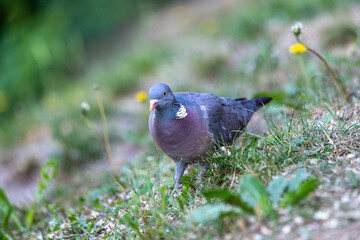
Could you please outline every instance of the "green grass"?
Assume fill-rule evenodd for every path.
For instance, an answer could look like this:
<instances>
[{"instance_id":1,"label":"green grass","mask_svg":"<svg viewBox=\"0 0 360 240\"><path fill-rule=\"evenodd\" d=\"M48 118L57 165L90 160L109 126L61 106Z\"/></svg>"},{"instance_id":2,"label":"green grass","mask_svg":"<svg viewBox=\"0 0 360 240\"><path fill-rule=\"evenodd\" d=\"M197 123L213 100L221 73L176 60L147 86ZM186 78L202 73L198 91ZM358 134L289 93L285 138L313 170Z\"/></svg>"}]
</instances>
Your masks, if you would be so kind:
<instances>
[{"instance_id":1,"label":"green grass","mask_svg":"<svg viewBox=\"0 0 360 240\"><path fill-rule=\"evenodd\" d=\"M273 225L278 221L283 209L292 212L297 210L296 205L300 204L311 209L317 207L308 204L307 195L315 190L319 180L307 180L311 174L314 179L319 177L318 173L311 173L312 166L307 163L310 159L326 162L335 159L340 155L347 155L359 148L359 142L352 140L360 138L360 124L346 121L346 116L335 114L337 110L328 108L323 116L312 116L294 113L282 118L282 124L270 122L269 133L263 136L248 134L241 140L241 147L237 148L233 146L228 148L230 154L216 153L208 159L211 164L210 169L197 187L193 185L197 178L196 171L191 171L192 177L184 177L182 191L176 193L171 192L173 181L173 166L164 157L156 158L152 157L133 166L123 168L119 181L109 177L103 179L100 185L93 190L79 197L71 208L62 207L61 202L44 205L38 213L37 220L28 228L36 231L31 234L40 234L40 228L46 236L85 238L105 238L109 237L122 238L178 238L193 231L197 234L211 233L215 235L233 231L233 224L240 218L248 219L249 215L254 215L260 223L265 224L268 218ZM278 175L286 169L293 169L296 165L311 169L308 174L303 170L286 183L285 178ZM14 237L21 232L25 236L31 237L24 229L19 232L9 231ZM276 192L278 184L285 184L282 191ZM351 180L356 187L357 179L350 174ZM283 183L275 182L274 177L281 178ZM209 203L201 207L205 202L204 195ZM9 220L10 227L16 222ZM219 202L215 198L224 199ZM201 217L209 214L208 218ZM25 213L19 212L19 216Z\"/></svg>"}]
</instances>

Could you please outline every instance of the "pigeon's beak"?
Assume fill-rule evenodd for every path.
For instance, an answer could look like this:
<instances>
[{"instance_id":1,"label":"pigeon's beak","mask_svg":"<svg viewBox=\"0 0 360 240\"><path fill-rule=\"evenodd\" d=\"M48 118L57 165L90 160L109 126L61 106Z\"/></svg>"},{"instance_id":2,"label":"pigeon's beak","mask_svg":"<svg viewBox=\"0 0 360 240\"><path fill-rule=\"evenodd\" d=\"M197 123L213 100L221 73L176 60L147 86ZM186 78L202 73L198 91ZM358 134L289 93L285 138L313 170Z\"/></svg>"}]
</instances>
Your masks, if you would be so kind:
<instances>
[{"instance_id":1,"label":"pigeon's beak","mask_svg":"<svg viewBox=\"0 0 360 240\"><path fill-rule=\"evenodd\" d=\"M159 100L155 99L151 99L153 100L150 100L150 110L149 108L150 112L158 105Z\"/></svg>"}]
</instances>

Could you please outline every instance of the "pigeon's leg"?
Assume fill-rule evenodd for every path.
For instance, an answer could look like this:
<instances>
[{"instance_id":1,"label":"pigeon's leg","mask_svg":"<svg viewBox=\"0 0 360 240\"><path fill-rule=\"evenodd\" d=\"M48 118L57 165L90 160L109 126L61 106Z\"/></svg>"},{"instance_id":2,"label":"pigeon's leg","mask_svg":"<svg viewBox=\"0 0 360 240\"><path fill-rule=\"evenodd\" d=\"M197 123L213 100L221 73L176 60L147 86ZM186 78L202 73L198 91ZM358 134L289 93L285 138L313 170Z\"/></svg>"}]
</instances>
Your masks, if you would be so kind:
<instances>
[{"instance_id":1,"label":"pigeon's leg","mask_svg":"<svg viewBox=\"0 0 360 240\"><path fill-rule=\"evenodd\" d=\"M181 178L183 175L186 168L188 164L184 162L180 161L176 161L175 164L176 164L175 177L175 189L177 189L180 185Z\"/></svg>"},{"instance_id":2,"label":"pigeon's leg","mask_svg":"<svg viewBox=\"0 0 360 240\"><path fill-rule=\"evenodd\" d=\"M203 173L209 169L209 165L208 162L204 161L205 162L200 162L199 164L202 169L200 173L201 178L203 178L205 174Z\"/></svg>"}]
</instances>

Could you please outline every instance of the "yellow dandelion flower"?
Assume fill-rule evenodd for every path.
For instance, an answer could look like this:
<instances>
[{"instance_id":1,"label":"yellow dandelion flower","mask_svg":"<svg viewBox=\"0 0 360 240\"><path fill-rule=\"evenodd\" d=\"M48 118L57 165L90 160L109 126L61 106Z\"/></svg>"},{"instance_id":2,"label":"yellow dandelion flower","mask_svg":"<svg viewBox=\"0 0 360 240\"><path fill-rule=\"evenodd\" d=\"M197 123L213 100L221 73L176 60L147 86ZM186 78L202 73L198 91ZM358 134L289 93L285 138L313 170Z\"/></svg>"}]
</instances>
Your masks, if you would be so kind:
<instances>
[{"instance_id":1,"label":"yellow dandelion flower","mask_svg":"<svg viewBox=\"0 0 360 240\"><path fill-rule=\"evenodd\" d=\"M148 94L144 91L140 91L135 94L135 99L140 102L143 102L147 100L148 98Z\"/></svg>"},{"instance_id":2,"label":"yellow dandelion flower","mask_svg":"<svg viewBox=\"0 0 360 240\"><path fill-rule=\"evenodd\" d=\"M300 54L306 51L307 50L306 46L300 43L296 43L298 44L292 44L294 45L290 46L289 51L294 54Z\"/></svg>"}]
</instances>

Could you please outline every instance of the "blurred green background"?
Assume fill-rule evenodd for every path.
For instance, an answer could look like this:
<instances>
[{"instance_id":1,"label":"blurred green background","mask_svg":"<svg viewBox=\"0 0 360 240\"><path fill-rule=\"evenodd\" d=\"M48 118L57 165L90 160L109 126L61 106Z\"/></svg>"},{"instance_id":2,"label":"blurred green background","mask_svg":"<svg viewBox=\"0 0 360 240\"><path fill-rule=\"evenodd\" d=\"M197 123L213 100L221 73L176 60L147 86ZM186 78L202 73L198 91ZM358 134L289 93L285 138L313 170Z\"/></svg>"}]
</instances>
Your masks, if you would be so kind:
<instances>
[{"instance_id":1,"label":"blurred green background","mask_svg":"<svg viewBox=\"0 0 360 240\"><path fill-rule=\"evenodd\" d=\"M232 97L250 97L261 94L274 96L273 105L299 107L299 98L303 93L309 99L320 97L331 98L335 91L328 80L319 75L318 61L305 55L302 60L304 69L299 70L299 59L289 54L287 48L295 42L288 29L297 19L305 22L306 41L325 52L325 56L331 56L329 61L343 71L342 80L353 79L358 73L351 65L359 63L359 58L331 53L339 47L359 46L359 27L349 11L359 6L356 0L272 0L231 0L221 1L109 0L56 1L52 0L0 0L0 7L0 163L9 163L17 155L9 152L26 150L22 145L32 141L46 141L38 146L40 152L53 141L55 145L46 156L53 155L58 157L63 167L74 167L102 157L101 146L82 120L80 112L80 102L89 101L92 108L90 118L96 123L100 120L92 87L94 83L100 86L109 118L113 145L119 144L125 146L121 151L136 152L151 142L147 132L147 103L137 103L132 96L137 91L146 91L150 85L156 82L169 82L176 91L205 91ZM333 20L323 25L322 15L332 13Z\"/></svg>"},{"instance_id":2,"label":"blurred green background","mask_svg":"<svg viewBox=\"0 0 360 240\"><path fill-rule=\"evenodd\" d=\"M127 91L138 82L139 76L145 72L150 71L156 59L151 49L144 49L137 57L125 52L115 54L117 58L128 56L124 62L111 63L106 66L100 66L98 70L89 69L93 62L105 60L110 57L109 53L120 44L126 45L126 40L139 18L170 1L156 0L148 1L144 0L118 1L109 0L101 1L93 0L77 1L11 0L5 0L0 2L0 107L0 146L4 149L24 140L31 129L45 126L50 127L51 131L63 146L61 155L69 159L98 157L99 148L97 143L91 144L93 137L86 141L87 135L82 135L72 129L76 126L81 131L83 127L79 117L79 104L92 94L92 83L98 83L111 98ZM73 143L73 149L85 150L82 157L76 157L79 153L71 155L69 151Z\"/></svg>"}]
</instances>

